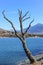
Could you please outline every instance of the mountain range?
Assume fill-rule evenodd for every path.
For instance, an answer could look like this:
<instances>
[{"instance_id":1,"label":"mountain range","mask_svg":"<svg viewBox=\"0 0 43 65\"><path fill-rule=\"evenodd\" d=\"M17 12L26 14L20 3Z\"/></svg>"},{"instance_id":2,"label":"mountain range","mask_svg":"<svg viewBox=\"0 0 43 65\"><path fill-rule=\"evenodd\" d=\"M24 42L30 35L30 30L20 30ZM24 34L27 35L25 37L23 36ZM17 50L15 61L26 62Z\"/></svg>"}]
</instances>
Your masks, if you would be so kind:
<instances>
[{"instance_id":1,"label":"mountain range","mask_svg":"<svg viewBox=\"0 0 43 65\"><path fill-rule=\"evenodd\" d=\"M28 31L29 33L36 34L43 34L43 24L39 23L31 27Z\"/></svg>"}]
</instances>

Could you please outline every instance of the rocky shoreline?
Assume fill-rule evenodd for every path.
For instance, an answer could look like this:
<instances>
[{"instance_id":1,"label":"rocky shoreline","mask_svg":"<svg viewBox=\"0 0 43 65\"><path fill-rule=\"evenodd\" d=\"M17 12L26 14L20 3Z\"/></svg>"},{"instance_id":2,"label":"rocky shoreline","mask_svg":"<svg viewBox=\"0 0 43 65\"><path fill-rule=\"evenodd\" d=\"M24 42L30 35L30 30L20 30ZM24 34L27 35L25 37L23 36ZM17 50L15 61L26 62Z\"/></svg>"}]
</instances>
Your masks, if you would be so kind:
<instances>
[{"instance_id":1,"label":"rocky shoreline","mask_svg":"<svg viewBox=\"0 0 43 65\"><path fill-rule=\"evenodd\" d=\"M37 61L36 63L32 64L29 63L31 62L27 59L19 62L18 63L17 65L43 65L43 54L38 54L40 55L36 55L35 58Z\"/></svg>"}]
</instances>

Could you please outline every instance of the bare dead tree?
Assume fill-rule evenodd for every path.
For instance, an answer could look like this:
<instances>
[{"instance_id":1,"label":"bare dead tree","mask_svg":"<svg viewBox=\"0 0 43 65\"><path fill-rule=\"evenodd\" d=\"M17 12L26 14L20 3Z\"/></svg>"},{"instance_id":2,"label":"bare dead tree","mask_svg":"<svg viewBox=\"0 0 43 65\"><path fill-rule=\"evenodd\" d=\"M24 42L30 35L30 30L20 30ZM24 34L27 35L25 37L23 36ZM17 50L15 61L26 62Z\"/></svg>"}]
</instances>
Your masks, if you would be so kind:
<instances>
[{"instance_id":1,"label":"bare dead tree","mask_svg":"<svg viewBox=\"0 0 43 65\"><path fill-rule=\"evenodd\" d=\"M27 31L23 31L23 28L22 23L31 17L26 17L28 13L27 11L26 13L23 17L22 12L23 11L18 10L19 15L19 19L20 25L21 36L18 34L12 22L13 21L11 21L6 17L4 12L6 11L4 11L2 12L4 19L6 19L11 25L14 31L16 36L21 40L23 47L24 50L27 56L30 61L30 63L34 63L36 60L32 55L32 54L28 48L27 49L26 42L26 38L25 34L27 34L27 32L30 28L32 23L33 23L34 19L32 20L26 30Z\"/></svg>"}]
</instances>

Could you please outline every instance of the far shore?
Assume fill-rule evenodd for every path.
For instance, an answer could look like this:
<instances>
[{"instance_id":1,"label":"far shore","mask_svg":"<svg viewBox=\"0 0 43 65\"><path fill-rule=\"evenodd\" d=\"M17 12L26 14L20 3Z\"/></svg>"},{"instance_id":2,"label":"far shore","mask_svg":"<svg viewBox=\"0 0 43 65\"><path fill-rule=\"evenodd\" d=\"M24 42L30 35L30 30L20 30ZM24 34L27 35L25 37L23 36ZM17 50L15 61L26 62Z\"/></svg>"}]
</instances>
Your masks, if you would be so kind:
<instances>
[{"instance_id":1,"label":"far shore","mask_svg":"<svg viewBox=\"0 0 43 65\"><path fill-rule=\"evenodd\" d=\"M28 33L24 36L27 38L43 38L43 34L30 34ZM12 37L17 38L17 36L13 33L8 33L10 34L2 33L4 34L0 34L0 38L7 38L5 37L10 38L14 38ZM17 33L21 36L22 36L21 33Z\"/></svg>"},{"instance_id":2,"label":"far shore","mask_svg":"<svg viewBox=\"0 0 43 65\"><path fill-rule=\"evenodd\" d=\"M12 37L5 36L1 37L0 35L0 38L17 38L19 37L11 36ZM36 36L31 36L33 37L29 36L25 38L43 38L43 37L42 37L38 36L40 37Z\"/></svg>"}]
</instances>

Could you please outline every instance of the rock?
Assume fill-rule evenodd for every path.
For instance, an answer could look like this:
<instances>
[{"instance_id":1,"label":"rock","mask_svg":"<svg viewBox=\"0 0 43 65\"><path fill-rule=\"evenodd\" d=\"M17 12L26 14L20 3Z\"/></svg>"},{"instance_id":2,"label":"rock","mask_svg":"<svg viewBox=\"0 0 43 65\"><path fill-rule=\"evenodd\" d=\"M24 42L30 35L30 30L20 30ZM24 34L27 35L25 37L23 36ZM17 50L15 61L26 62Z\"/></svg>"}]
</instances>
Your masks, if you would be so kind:
<instances>
[{"instance_id":1,"label":"rock","mask_svg":"<svg viewBox=\"0 0 43 65\"><path fill-rule=\"evenodd\" d=\"M36 56L35 55L35 59L38 61L34 62L36 63L30 64L30 61L27 59L18 63L18 65L43 65L43 54L41 54Z\"/></svg>"}]
</instances>

